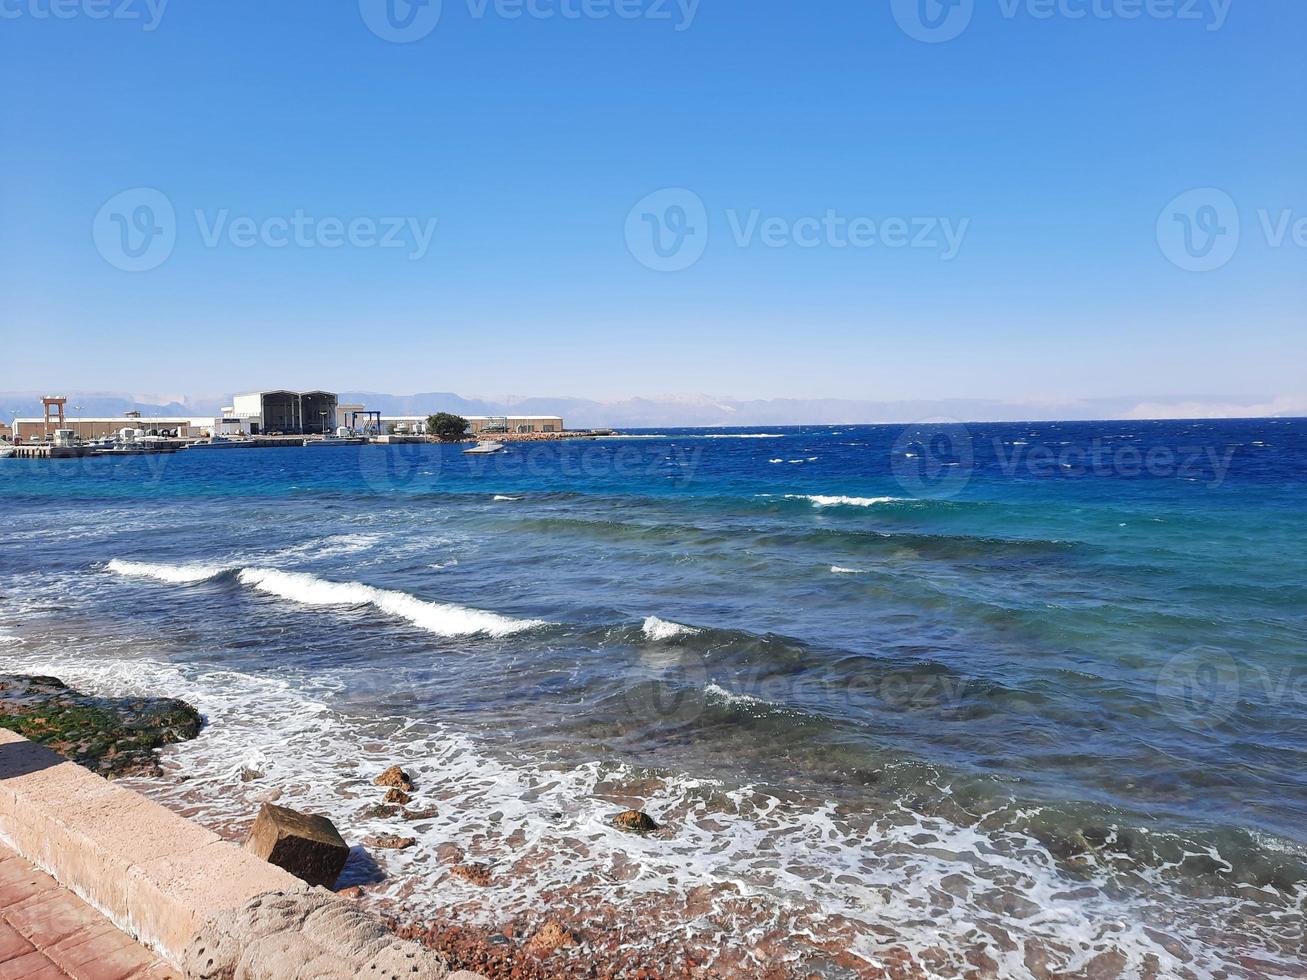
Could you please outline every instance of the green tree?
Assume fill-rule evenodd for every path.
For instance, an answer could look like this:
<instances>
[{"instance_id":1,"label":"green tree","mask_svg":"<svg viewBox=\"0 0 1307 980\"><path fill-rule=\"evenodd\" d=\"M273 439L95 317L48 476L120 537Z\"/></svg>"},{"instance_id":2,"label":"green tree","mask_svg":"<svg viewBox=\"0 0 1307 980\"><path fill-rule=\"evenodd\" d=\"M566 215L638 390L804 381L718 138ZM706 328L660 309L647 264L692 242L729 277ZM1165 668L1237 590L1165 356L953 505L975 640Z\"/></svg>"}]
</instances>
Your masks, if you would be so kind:
<instances>
[{"instance_id":1,"label":"green tree","mask_svg":"<svg viewBox=\"0 0 1307 980\"><path fill-rule=\"evenodd\" d=\"M459 416L443 412L429 416L426 421L426 430L428 435L434 436L445 442L454 442L466 438L470 427L467 420Z\"/></svg>"}]
</instances>

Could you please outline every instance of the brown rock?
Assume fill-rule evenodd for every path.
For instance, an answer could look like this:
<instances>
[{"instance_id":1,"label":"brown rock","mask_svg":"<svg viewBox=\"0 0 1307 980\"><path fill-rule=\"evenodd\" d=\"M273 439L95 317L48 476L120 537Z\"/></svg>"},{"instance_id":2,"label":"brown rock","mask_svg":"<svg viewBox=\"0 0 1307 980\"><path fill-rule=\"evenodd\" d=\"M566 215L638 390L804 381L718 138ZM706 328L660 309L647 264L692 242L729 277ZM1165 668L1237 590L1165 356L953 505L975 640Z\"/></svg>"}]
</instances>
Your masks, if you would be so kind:
<instances>
[{"instance_id":1,"label":"brown rock","mask_svg":"<svg viewBox=\"0 0 1307 980\"><path fill-rule=\"evenodd\" d=\"M411 802L411 796L403 790L396 787L392 787L386 793L383 800L384 804L406 805Z\"/></svg>"},{"instance_id":2,"label":"brown rock","mask_svg":"<svg viewBox=\"0 0 1307 980\"><path fill-rule=\"evenodd\" d=\"M577 942L573 934L556 921L550 920L538 931L531 938L525 945L528 950L540 956L548 956L560 948L576 946Z\"/></svg>"},{"instance_id":3,"label":"brown rock","mask_svg":"<svg viewBox=\"0 0 1307 980\"><path fill-rule=\"evenodd\" d=\"M396 765L387 769L374 779L374 785L388 787L397 788L405 792L411 792L414 786L410 776L403 769Z\"/></svg>"},{"instance_id":4,"label":"brown rock","mask_svg":"<svg viewBox=\"0 0 1307 980\"><path fill-rule=\"evenodd\" d=\"M358 886L351 886L337 891L337 895L343 898L356 899L361 899L364 894L362 887Z\"/></svg>"},{"instance_id":5,"label":"brown rock","mask_svg":"<svg viewBox=\"0 0 1307 980\"><path fill-rule=\"evenodd\" d=\"M417 821L435 818L438 814L438 810L436 806L431 806L420 809L411 809L407 808L403 810L403 816L410 821Z\"/></svg>"},{"instance_id":6,"label":"brown rock","mask_svg":"<svg viewBox=\"0 0 1307 980\"><path fill-rule=\"evenodd\" d=\"M483 887L490 885L492 876L489 867L483 864L461 864L451 869L451 873L475 885Z\"/></svg>"},{"instance_id":7,"label":"brown rock","mask_svg":"<svg viewBox=\"0 0 1307 980\"><path fill-rule=\"evenodd\" d=\"M288 808L264 803L245 844L247 850L270 863L285 870L310 884L330 888L334 885L348 858L349 848L332 822L324 816L302 814Z\"/></svg>"},{"instance_id":8,"label":"brown rock","mask_svg":"<svg viewBox=\"0 0 1307 980\"><path fill-rule=\"evenodd\" d=\"M612 817L612 825L617 828L632 833L644 834L658 830L660 826L646 813L639 810L629 810Z\"/></svg>"},{"instance_id":9,"label":"brown rock","mask_svg":"<svg viewBox=\"0 0 1307 980\"><path fill-rule=\"evenodd\" d=\"M398 816L403 812L403 808L398 806L392 806L381 804L372 804L359 811L359 817L366 819L372 819L385 820L392 819Z\"/></svg>"},{"instance_id":10,"label":"brown rock","mask_svg":"<svg viewBox=\"0 0 1307 980\"><path fill-rule=\"evenodd\" d=\"M398 850L407 849L415 846L416 842L415 838L390 835L366 837L362 842L366 847L377 849L391 849Z\"/></svg>"}]
</instances>

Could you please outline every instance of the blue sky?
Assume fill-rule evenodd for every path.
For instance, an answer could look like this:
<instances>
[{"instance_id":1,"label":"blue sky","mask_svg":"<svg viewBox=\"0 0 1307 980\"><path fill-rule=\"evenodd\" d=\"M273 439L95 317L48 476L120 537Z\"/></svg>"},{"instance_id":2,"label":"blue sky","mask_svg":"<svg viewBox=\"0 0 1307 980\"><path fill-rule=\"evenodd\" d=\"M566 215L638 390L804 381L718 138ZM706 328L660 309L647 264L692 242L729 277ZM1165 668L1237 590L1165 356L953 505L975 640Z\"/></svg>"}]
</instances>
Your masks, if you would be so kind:
<instances>
[{"instance_id":1,"label":"blue sky","mask_svg":"<svg viewBox=\"0 0 1307 980\"><path fill-rule=\"evenodd\" d=\"M270 386L608 398L698 392L744 397L945 398L1307 394L1307 241L1294 235L1307 215L1307 6L1292 0L978 0L938 11L951 40L913 38L918 0L805 4L700 0L534 0L534 14L512 0L444 0L439 14L371 1L67 0L56 18L48 0L2 0L0 323L6 347L0 389L73 388L200 394ZM1231 217L1240 230L1237 249L1175 254L1184 215L1164 212L1181 193L1213 188L1176 206L1229 243ZM379 37L411 11L425 36L400 44ZM659 272L653 232L679 269ZM138 244L150 269L125 272ZM852 222L864 233L855 248L842 235ZM296 241L286 230L298 215L308 230ZM333 221L356 232L341 248ZM677 242L681 213L693 231Z\"/></svg>"}]
</instances>

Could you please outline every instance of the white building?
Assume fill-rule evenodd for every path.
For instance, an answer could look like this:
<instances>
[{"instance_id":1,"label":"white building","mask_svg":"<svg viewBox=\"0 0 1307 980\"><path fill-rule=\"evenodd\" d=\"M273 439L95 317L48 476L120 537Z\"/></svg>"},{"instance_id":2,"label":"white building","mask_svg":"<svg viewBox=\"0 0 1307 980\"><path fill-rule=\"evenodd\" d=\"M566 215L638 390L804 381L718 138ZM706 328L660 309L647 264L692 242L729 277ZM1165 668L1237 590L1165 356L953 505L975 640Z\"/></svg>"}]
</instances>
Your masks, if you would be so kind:
<instances>
[{"instance_id":1,"label":"white building","mask_svg":"<svg viewBox=\"0 0 1307 980\"><path fill-rule=\"evenodd\" d=\"M557 416L540 416L511 415L507 416L460 416L467 420L473 435L549 433L562 433L564 429L564 419ZM396 432L424 432L428 416L381 416L383 431L394 425Z\"/></svg>"}]
</instances>

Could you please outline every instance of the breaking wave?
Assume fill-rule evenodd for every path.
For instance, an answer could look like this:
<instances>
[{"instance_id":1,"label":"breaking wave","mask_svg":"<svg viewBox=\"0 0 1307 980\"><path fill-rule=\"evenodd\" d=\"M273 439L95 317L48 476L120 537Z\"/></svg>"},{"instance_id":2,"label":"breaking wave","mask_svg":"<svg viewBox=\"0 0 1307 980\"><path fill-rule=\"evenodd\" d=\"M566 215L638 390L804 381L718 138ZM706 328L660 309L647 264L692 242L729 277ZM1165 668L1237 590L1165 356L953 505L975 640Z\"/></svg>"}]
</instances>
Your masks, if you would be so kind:
<instances>
[{"instance_id":1,"label":"breaking wave","mask_svg":"<svg viewBox=\"0 0 1307 980\"><path fill-rule=\"evenodd\" d=\"M109 571L126 576L150 578L170 584L195 584L231 575L240 583L262 593L307 606L371 606L386 614L403 619L423 630L444 637L482 636L503 637L549 625L543 620L511 618L500 614L451 604L427 601L403 592L378 588L357 582L333 582L308 573L265 568L229 568L212 565L170 565L133 562L114 559L106 566Z\"/></svg>"},{"instance_id":2,"label":"breaking wave","mask_svg":"<svg viewBox=\"0 0 1307 980\"><path fill-rule=\"evenodd\" d=\"M698 635L702 631L696 628L660 619L654 616L650 616L643 621L642 630L645 637L654 641L663 641L685 636Z\"/></svg>"},{"instance_id":3,"label":"breaking wave","mask_svg":"<svg viewBox=\"0 0 1307 980\"><path fill-rule=\"evenodd\" d=\"M196 564L182 565L172 565L137 562L112 559L106 566L107 570L123 576L149 578L171 584L192 584L211 580L226 574L232 570L221 566Z\"/></svg>"},{"instance_id":4,"label":"breaking wave","mask_svg":"<svg viewBox=\"0 0 1307 980\"><path fill-rule=\"evenodd\" d=\"M891 503L905 502L905 498L901 498L889 496L873 497L860 497L837 495L813 495L787 494L785 499L794 500L805 500L817 507L849 506L856 507L868 507Z\"/></svg>"}]
</instances>

